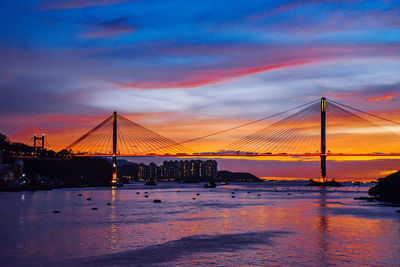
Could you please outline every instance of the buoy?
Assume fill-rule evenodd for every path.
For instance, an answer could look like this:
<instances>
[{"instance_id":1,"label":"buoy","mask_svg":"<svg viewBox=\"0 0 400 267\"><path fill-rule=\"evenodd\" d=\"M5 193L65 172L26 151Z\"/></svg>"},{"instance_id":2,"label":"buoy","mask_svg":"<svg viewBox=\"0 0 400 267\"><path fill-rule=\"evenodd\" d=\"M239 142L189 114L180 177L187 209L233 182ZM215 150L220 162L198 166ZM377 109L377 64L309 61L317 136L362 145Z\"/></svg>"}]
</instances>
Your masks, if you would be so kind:
<instances>
[{"instance_id":1,"label":"buoy","mask_svg":"<svg viewBox=\"0 0 400 267\"><path fill-rule=\"evenodd\" d=\"M82 194L78 194L78 196L82 196Z\"/></svg>"},{"instance_id":2,"label":"buoy","mask_svg":"<svg viewBox=\"0 0 400 267\"><path fill-rule=\"evenodd\" d=\"M148 198L148 195L143 196L146 198Z\"/></svg>"},{"instance_id":3,"label":"buoy","mask_svg":"<svg viewBox=\"0 0 400 267\"><path fill-rule=\"evenodd\" d=\"M252 193L248 191L247 193Z\"/></svg>"},{"instance_id":4,"label":"buoy","mask_svg":"<svg viewBox=\"0 0 400 267\"><path fill-rule=\"evenodd\" d=\"M235 194L235 192L231 192L231 194Z\"/></svg>"},{"instance_id":5,"label":"buoy","mask_svg":"<svg viewBox=\"0 0 400 267\"><path fill-rule=\"evenodd\" d=\"M111 203L106 203L106 205L111 205Z\"/></svg>"},{"instance_id":6,"label":"buoy","mask_svg":"<svg viewBox=\"0 0 400 267\"><path fill-rule=\"evenodd\" d=\"M200 195L200 193L196 193L196 195Z\"/></svg>"},{"instance_id":7,"label":"buoy","mask_svg":"<svg viewBox=\"0 0 400 267\"><path fill-rule=\"evenodd\" d=\"M195 200L197 198L192 198L192 200Z\"/></svg>"},{"instance_id":8,"label":"buoy","mask_svg":"<svg viewBox=\"0 0 400 267\"><path fill-rule=\"evenodd\" d=\"M161 203L161 200L157 199L154 199L153 202L156 203Z\"/></svg>"},{"instance_id":9,"label":"buoy","mask_svg":"<svg viewBox=\"0 0 400 267\"><path fill-rule=\"evenodd\" d=\"M235 198L234 194L233 196L232 194L232 198Z\"/></svg>"},{"instance_id":10,"label":"buoy","mask_svg":"<svg viewBox=\"0 0 400 267\"><path fill-rule=\"evenodd\" d=\"M98 208L97 207L93 207L92 210L97 210Z\"/></svg>"},{"instance_id":11,"label":"buoy","mask_svg":"<svg viewBox=\"0 0 400 267\"><path fill-rule=\"evenodd\" d=\"M92 200L90 197L85 200L89 200L88 201Z\"/></svg>"},{"instance_id":12,"label":"buoy","mask_svg":"<svg viewBox=\"0 0 400 267\"><path fill-rule=\"evenodd\" d=\"M136 192L136 194L140 194L140 192Z\"/></svg>"},{"instance_id":13,"label":"buoy","mask_svg":"<svg viewBox=\"0 0 400 267\"><path fill-rule=\"evenodd\" d=\"M60 213L60 211L56 210L54 210L53 213Z\"/></svg>"},{"instance_id":14,"label":"buoy","mask_svg":"<svg viewBox=\"0 0 400 267\"><path fill-rule=\"evenodd\" d=\"M179 193L181 191L178 190L175 192Z\"/></svg>"},{"instance_id":15,"label":"buoy","mask_svg":"<svg viewBox=\"0 0 400 267\"><path fill-rule=\"evenodd\" d=\"M262 196L259 194L257 194L257 196Z\"/></svg>"}]
</instances>

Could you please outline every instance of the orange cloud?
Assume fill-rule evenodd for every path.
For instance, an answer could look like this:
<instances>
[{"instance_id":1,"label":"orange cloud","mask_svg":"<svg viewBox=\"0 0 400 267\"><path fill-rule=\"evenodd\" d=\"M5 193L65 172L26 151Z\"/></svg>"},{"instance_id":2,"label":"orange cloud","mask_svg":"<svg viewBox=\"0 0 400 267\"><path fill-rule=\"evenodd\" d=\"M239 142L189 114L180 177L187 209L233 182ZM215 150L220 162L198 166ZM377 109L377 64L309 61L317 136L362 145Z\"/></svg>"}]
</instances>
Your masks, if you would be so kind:
<instances>
[{"instance_id":1,"label":"orange cloud","mask_svg":"<svg viewBox=\"0 0 400 267\"><path fill-rule=\"evenodd\" d=\"M313 63L319 61L318 59L309 59L305 60L297 60L289 61L281 63L273 64L269 64L265 66L251 67L228 68L220 69L213 70L209 72L198 72L189 74L184 80L186 81L173 81L169 82L151 81L150 80L131 83L121 84L117 84L118 88L135 89L163 89L180 88L184 89L188 88L199 87L218 83L230 78L235 78L239 77L282 68L293 67Z\"/></svg>"},{"instance_id":2,"label":"orange cloud","mask_svg":"<svg viewBox=\"0 0 400 267\"><path fill-rule=\"evenodd\" d=\"M370 102L375 102L388 101L392 99L397 96L393 93L387 93L389 94L384 94L384 95L368 97L364 99L365 101Z\"/></svg>"}]
</instances>

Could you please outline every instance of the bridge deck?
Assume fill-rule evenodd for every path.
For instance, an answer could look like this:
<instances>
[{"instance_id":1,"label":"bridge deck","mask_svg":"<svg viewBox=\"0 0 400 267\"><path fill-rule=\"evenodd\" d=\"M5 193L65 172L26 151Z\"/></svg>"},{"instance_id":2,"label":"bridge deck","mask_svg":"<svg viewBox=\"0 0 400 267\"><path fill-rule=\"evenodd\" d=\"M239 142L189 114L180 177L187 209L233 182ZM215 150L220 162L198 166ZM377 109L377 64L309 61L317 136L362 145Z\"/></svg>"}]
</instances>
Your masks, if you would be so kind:
<instances>
[{"instance_id":1,"label":"bridge deck","mask_svg":"<svg viewBox=\"0 0 400 267\"><path fill-rule=\"evenodd\" d=\"M271 154L254 153L234 154L205 153L193 154L185 154L181 153L181 154L125 154L118 154L115 156L122 157L223 157L280 157L284 156L288 157L303 156L309 157L320 156L379 156L377 157L384 156L382 157L389 156L400 156L400 153L379 153L357 154L333 153L324 154L316 153L292 154L285 153ZM114 156L111 154L77 154L76 157L109 157Z\"/></svg>"}]
</instances>

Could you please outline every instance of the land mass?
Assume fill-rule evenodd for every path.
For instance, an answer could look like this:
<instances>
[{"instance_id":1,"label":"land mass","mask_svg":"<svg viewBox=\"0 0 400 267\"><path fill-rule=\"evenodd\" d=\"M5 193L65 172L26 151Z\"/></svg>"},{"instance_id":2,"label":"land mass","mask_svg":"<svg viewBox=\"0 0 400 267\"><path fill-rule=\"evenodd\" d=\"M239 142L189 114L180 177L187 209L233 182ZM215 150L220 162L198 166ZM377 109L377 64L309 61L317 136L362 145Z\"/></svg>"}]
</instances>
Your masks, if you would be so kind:
<instances>
[{"instance_id":1,"label":"land mass","mask_svg":"<svg viewBox=\"0 0 400 267\"><path fill-rule=\"evenodd\" d=\"M225 181L226 182L262 182L263 180L254 175L250 173L244 172L233 172L227 171L223 170L225 171L219 171L217 172L216 181L221 182Z\"/></svg>"},{"instance_id":2,"label":"land mass","mask_svg":"<svg viewBox=\"0 0 400 267\"><path fill-rule=\"evenodd\" d=\"M387 176L383 178L378 179L378 184L377 184L373 187L369 189L368 194L374 197L378 200L389 201L400 202L400 171L398 171L394 173Z\"/></svg>"}]
</instances>

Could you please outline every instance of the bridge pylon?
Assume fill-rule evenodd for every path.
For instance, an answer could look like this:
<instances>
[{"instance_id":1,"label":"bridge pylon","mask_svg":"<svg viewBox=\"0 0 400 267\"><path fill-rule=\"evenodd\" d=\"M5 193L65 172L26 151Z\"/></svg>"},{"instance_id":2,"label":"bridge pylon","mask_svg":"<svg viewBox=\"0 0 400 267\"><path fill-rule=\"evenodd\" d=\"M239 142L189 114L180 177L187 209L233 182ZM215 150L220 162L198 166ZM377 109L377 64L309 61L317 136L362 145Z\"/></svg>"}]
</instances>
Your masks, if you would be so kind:
<instances>
[{"instance_id":1,"label":"bridge pylon","mask_svg":"<svg viewBox=\"0 0 400 267\"><path fill-rule=\"evenodd\" d=\"M321 163L321 173L320 177L322 183L327 181L326 174L326 114L327 102L325 97L322 97L321 100L321 149L320 153L321 153L320 159Z\"/></svg>"},{"instance_id":2,"label":"bridge pylon","mask_svg":"<svg viewBox=\"0 0 400 267\"><path fill-rule=\"evenodd\" d=\"M112 144L113 148L112 163L112 183L116 184L118 180L117 179L117 111L115 111L114 110L112 120L113 118L113 133Z\"/></svg>"},{"instance_id":3,"label":"bridge pylon","mask_svg":"<svg viewBox=\"0 0 400 267\"><path fill-rule=\"evenodd\" d=\"M43 133L41 137L37 137L35 133L33 136L34 146L35 149L41 148L39 149L44 149L45 138ZM38 143L37 141L39 141L39 145Z\"/></svg>"}]
</instances>

